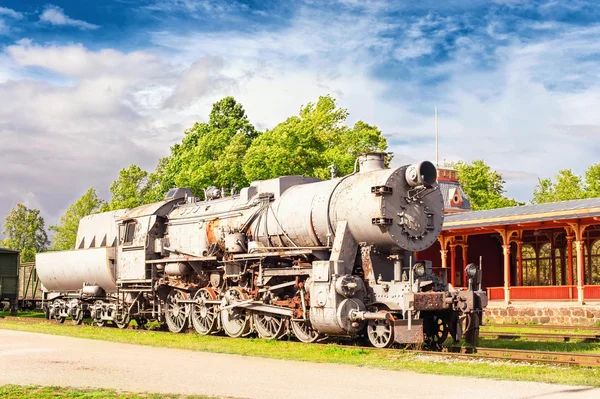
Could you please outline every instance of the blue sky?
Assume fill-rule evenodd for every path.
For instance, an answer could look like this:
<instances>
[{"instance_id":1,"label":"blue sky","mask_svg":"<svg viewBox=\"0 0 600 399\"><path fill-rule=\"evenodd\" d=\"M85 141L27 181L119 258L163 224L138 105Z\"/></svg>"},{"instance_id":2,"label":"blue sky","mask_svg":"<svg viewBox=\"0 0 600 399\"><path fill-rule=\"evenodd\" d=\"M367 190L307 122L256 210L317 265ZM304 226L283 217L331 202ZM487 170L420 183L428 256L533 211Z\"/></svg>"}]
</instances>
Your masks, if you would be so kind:
<instances>
[{"instance_id":1,"label":"blue sky","mask_svg":"<svg viewBox=\"0 0 600 399\"><path fill-rule=\"evenodd\" d=\"M350 112L350 123L360 119L383 129L398 164L434 157L433 108L438 106L440 118L440 157L445 161L483 159L504 174L509 195L527 202L538 177L548 177L567 167L581 174L590 164L600 161L600 40L600 8L595 1L389 1L377 0L226 2L201 0L113 1L0 1L0 136L2 140L0 214L4 216L17 201L40 208L50 224L55 222L66 207L93 185L105 197L119 169L134 162L150 170L193 122L206 120L212 102L231 94L243 104L252 122L260 129L269 128L298 111L301 105L330 93Z\"/></svg>"}]
</instances>

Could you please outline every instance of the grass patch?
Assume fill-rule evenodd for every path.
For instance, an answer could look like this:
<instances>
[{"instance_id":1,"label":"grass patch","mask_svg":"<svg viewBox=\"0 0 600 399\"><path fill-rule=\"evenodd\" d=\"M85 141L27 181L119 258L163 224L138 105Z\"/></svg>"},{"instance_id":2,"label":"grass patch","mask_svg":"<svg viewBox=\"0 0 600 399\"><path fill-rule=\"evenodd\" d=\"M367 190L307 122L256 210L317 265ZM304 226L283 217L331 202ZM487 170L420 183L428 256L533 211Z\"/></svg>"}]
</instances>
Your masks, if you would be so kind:
<instances>
[{"instance_id":1,"label":"grass patch","mask_svg":"<svg viewBox=\"0 0 600 399\"><path fill-rule=\"evenodd\" d=\"M19 310L17 315L20 317L41 318L45 318L45 313L39 310ZM0 311L0 317L7 317L12 316L10 312L11 311Z\"/></svg>"},{"instance_id":2,"label":"grass patch","mask_svg":"<svg viewBox=\"0 0 600 399\"><path fill-rule=\"evenodd\" d=\"M0 396L4 399L60 399L64 398L91 399L173 399L178 398L201 399L212 399L217 397L207 396L183 396L167 394L133 393L102 389L84 389L57 387L25 386L13 385L0 386Z\"/></svg>"},{"instance_id":3,"label":"grass patch","mask_svg":"<svg viewBox=\"0 0 600 399\"><path fill-rule=\"evenodd\" d=\"M304 344L287 340L272 341L255 338L236 339L217 336L202 336L195 334L178 334L150 331L121 330L114 328L101 328L90 326L81 326L61 325L53 323L36 323L8 320L0 320L0 329L33 332L141 345L250 356L301 361L344 364L392 370L406 370L422 373L448 375L458 375L475 377L581 385L600 386L600 368L569 367L482 360L460 360L441 357L418 355L400 350L368 350L360 347L348 348L331 345Z\"/></svg>"}]
</instances>

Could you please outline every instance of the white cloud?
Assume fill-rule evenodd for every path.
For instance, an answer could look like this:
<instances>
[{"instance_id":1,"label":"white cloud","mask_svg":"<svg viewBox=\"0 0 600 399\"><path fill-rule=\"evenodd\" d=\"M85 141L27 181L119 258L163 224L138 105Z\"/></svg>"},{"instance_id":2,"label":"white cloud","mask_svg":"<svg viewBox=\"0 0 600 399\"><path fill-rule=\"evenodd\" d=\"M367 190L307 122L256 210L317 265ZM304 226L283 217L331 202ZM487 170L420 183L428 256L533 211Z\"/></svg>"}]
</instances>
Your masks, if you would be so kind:
<instances>
[{"instance_id":1,"label":"white cloud","mask_svg":"<svg viewBox=\"0 0 600 399\"><path fill-rule=\"evenodd\" d=\"M9 17L14 19L19 20L23 19L23 14L12 9L4 7L0 7L0 16L2 16Z\"/></svg>"},{"instance_id":2,"label":"white cloud","mask_svg":"<svg viewBox=\"0 0 600 399\"><path fill-rule=\"evenodd\" d=\"M234 84L233 80L219 76L218 74L223 68L223 60L218 57L204 57L192 64L186 71L182 73L180 80L170 96L165 100L164 107L171 107L184 108L189 106L196 99L204 97L207 93L217 90L224 85L229 86Z\"/></svg>"},{"instance_id":3,"label":"white cloud","mask_svg":"<svg viewBox=\"0 0 600 399\"><path fill-rule=\"evenodd\" d=\"M155 78L164 74L165 65L158 55L145 51L136 51L129 53L120 52L113 49L103 49L96 51L91 51L80 44L74 44L66 46L49 45L43 46L33 43L27 39L22 39L17 44L7 47L6 51L17 64L26 67L40 67L70 78L81 79L100 76L116 76L123 78L136 80L145 80L149 78Z\"/></svg>"},{"instance_id":4,"label":"white cloud","mask_svg":"<svg viewBox=\"0 0 600 399\"><path fill-rule=\"evenodd\" d=\"M125 53L109 49L92 51L80 45L53 46L40 46L26 40L7 48L4 57L8 63L20 66L21 74L16 73L12 67L6 70L6 80L0 79L0 133L3 150L0 154L0 180L6 186L0 195L0 214L5 214L17 202L31 199L31 192L42 204L49 223L54 223L62 210L88 188L95 185L106 198L109 185L120 169L134 163L148 169L153 169L159 157L166 155L171 144L180 138L184 130L207 115L209 104L223 94L215 94L209 99L205 98L212 88L226 81L218 73L219 67L216 63L199 61L190 69L182 69L180 65L167 63L160 55L149 52L137 52ZM53 80L29 79L23 72L25 66L52 72ZM177 93L177 102L180 112L164 109L164 103L173 93ZM190 111L198 101L206 101L206 107L194 113ZM53 83L56 75L70 79L66 85L59 78L59 84ZM183 89L187 83L197 92L191 93Z\"/></svg>"},{"instance_id":5,"label":"white cloud","mask_svg":"<svg viewBox=\"0 0 600 399\"><path fill-rule=\"evenodd\" d=\"M4 7L0 7L0 35L7 35L11 32L11 28L4 18L15 20L20 20L24 18L23 14L12 9Z\"/></svg>"},{"instance_id":6,"label":"white cloud","mask_svg":"<svg viewBox=\"0 0 600 399\"><path fill-rule=\"evenodd\" d=\"M99 26L94 24L89 23L85 21L70 18L65 14L63 9L57 6L49 5L43 12L40 16L40 21L53 25L60 26L70 26L85 30L91 30L99 28Z\"/></svg>"}]
</instances>

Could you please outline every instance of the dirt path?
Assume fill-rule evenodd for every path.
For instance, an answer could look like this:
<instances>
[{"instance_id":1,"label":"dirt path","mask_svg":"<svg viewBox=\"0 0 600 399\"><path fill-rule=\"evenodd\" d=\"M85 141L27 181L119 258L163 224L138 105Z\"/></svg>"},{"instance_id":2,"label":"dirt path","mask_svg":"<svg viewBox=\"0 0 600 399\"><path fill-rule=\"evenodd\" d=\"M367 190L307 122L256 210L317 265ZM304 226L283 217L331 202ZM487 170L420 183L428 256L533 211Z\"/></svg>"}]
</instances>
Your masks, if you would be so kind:
<instances>
[{"instance_id":1,"label":"dirt path","mask_svg":"<svg viewBox=\"0 0 600 399\"><path fill-rule=\"evenodd\" d=\"M345 398L393 398L404 397L414 399L437 397L478 398L491 399L528 398L561 399L600 398L600 389L582 388L536 383L497 381L473 378L429 375L381 370L343 365L298 362L150 347L32 333L0 330L0 361L3 366L0 375L0 384L29 384L86 387L98 387L140 392L199 394L253 398Z\"/></svg>"}]
</instances>

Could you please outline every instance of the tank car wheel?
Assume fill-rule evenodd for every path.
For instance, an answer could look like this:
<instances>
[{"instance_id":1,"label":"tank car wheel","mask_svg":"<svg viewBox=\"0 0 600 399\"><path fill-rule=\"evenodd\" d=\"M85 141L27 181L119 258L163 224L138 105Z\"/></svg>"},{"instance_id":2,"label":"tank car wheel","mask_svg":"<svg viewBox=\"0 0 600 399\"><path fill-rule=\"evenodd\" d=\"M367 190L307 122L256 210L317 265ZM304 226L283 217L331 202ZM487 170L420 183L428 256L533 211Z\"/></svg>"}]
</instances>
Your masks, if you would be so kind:
<instances>
[{"instance_id":1,"label":"tank car wheel","mask_svg":"<svg viewBox=\"0 0 600 399\"><path fill-rule=\"evenodd\" d=\"M244 335L248 333L250 329L250 318L245 308L229 308L221 311L221 322L223 329L228 336L236 338ZM242 301L248 298L241 288L237 287L232 287L227 290L224 297L225 305L229 305L233 303Z\"/></svg>"},{"instance_id":2,"label":"tank car wheel","mask_svg":"<svg viewBox=\"0 0 600 399\"><path fill-rule=\"evenodd\" d=\"M129 325L131 320L129 314L123 313L119 314L118 313L114 320L114 322L119 329L126 329Z\"/></svg>"},{"instance_id":3,"label":"tank car wheel","mask_svg":"<svg viewBox=\"0 0 600 399\"><path fill-rule=\"evenodd\" d=\"M296 321L292 320L291 323L291 327L294 334L301 342L306 343L314 343L319 337L319 333L313 329L311 324L309 320L300 321Z\"/></svg>"},{"instance_id":4,"label":"tank car wheel","mask_svg":"<svg viewBox=\"0 0 600 399\"><path fill-rule=\"evenodd\" d=\"M254 312L252 315L254 326L260 338L267 339L277 339L283 335L285 325L284 321L284 317L276 315L259 312Z\"/></svg>"},{"instance_id":5,"label":"tank car wheel","mask_svg":"<svg viewBox=\"0 0 600 399\"><path fill-rule=\"evenodd\" d=\"M102 308L104 304L105 303L101 300L96 300L98 301L95 301L93 306L91 309L91 313L93 320L93 322L96 326L101 327L105 327L106 325L106 321L102 319Z\"/></svg>"},{"instance_id":6,"label":"tank car wheel","mask_svg":"<svg viewBox=\"0 0 600 399\"><path fill-rule=\"evenodd\" d=\"M83 309L79 306L72 309L72 315L71 317L73 326L74 325L81 325L83 321L84 315Z\"/></svg>"},{"instance_id":7,"label":"tank car wheel","mask_svg":"<svg viewBox=\"0 0 600 399\"><path fill-rule=\"evenodd\" d=\"M207 335L216 331L218 327L217 305L213 304L207 304L203 301L210 300L216 300L217 296L213 289L208 287L198 290L194 295L193 299L199 302L192 305L190 316L191 323L197 333L201 335Z\"/></svg>"},{"instance_id":8,"label":"tank car wheel","mask_svg":"<svg viewBox=\"0 0 600 399\"><path fill-rule=\"evenodd\" d=\"M165 305L165 318L169 331L176 333L182 332L187 327L188 321L188 316L186 306L187 305L178 303L179 300L185 300L189 298L188 294L178 289L172 289L168 294Z\"/></svg>"},{"instance_id":9,"label":"tank car wheel","mask_svg":"<svg viewBox=\"0 0 600 399\"><path fill-rule=\"evenodd\" d=\"M394 341L394 332L393 325L391 320L369 320L367 324L367 337L370 343L373 347L380 348L387 348L393 345Z\"/></svg>"}]
</instances>

